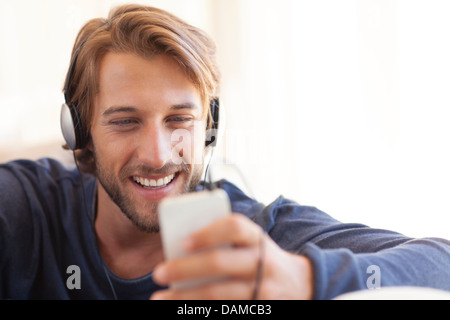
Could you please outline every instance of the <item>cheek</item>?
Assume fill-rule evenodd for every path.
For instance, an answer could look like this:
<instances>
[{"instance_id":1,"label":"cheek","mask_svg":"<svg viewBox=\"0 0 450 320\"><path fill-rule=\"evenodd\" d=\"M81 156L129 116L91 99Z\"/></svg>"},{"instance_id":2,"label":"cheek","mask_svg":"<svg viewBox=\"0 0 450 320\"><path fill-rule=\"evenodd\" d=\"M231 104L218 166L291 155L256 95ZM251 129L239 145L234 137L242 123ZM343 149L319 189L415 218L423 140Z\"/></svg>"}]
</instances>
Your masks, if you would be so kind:
<instances>
[{"instance_id":1,"label":"cheek","mask_svg":"<svg viewBox=\"0 0 450 320\"><path fill-rule=\"evenodd\" d=\"M116 166L120 166L125 160L131 148L131 143L125 143L120 139L107 139L107 135L103 135L93 130L91 134L91 141L90 145L98 163L105 169L115 171L114 168Z\"/></svg>"},{"instance_id":2,"label":"cheek","mask_svg":"<svg viewBox=\"0 0 450 320\"><path fill-rule=\"evenodd\" d=\"M205 147L205 140L206 136L204 129L201 127L195 127L188 130L186 129L182 129L174 130L171 135L172 149L171 151L172 155L172 159L171 159L174 164L178 164L185 163L191 165L202 164L204 155Z\"/></svg>"},{"instance_id":3,"label":"cheek","mask_svg":"<svg viewBox=\"0 0 450 320\"><path fill-rule=\"evenodd\" d=\"M191 152L190 163L194 165L201 165L203 162L205 147L205 131L203 130L196 130L191 138L192 139Z\"/></svg>"}]
</instances>

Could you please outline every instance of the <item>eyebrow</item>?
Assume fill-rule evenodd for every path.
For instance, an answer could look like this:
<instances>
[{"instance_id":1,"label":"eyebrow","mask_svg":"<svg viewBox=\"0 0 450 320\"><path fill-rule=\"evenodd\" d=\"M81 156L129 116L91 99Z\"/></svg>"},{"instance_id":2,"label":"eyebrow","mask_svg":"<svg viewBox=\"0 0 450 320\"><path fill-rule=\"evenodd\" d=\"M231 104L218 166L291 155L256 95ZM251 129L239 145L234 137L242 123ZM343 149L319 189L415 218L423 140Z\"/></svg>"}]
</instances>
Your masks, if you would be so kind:
<instances>
[{"instance_id":1,"label":"eyebrow","mask_svg":"<svg viewBox=\"0 0 450 320\"><path fill-rule=\"evenodd\" d=\"M102 115L105 117L118 113L135 113L139 112L139 109L129 106L113 106L104 111ZM170 107L170 111L171 110L197 109L199 107L195 104L193 104L188 102L188 103L177 104Z\"/></svg>"},{"instance_id":2,"label":"eyebrow","mask_svg":"<svg viewBox=\"0 0 450 320\"><path fill-rule=\"evenodd\" d=\"M172 110L176 110L191 109L195 109L199 107L195 104L189 103L184 103L180 104L174 105L169 108Z\"/></svg>"},{"instance_id":3,"label":"eyebrow","mask_svg":"<svg viewBox=\"0 0 450 320\"><path fill-rule=\"evenodd\" d=\"M111 107L104 111L102 115L105 116L109 116L116 113L134 113L138 112L138 109L134 107L125 106L122 106L118 107Z\"/></svg>"}]
</instances>

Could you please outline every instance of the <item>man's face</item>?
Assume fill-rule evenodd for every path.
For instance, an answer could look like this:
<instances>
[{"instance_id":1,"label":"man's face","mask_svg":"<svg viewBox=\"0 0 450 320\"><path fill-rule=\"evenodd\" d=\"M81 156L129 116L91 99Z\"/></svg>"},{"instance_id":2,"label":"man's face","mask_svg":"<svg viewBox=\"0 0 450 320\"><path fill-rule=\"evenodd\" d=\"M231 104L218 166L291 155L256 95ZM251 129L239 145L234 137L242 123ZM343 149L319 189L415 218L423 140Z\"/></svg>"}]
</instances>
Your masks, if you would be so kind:
<instances>
[{"instance_id":1,"label":"man's face","mask_svg":"<svg viewBox=\"0 0 450 320\"><path fill-rule=\"evenodd\" d=\"M133 54L108 53L101 61L99 72L99 91L96 97L91 133L92 141L91 147L95 157L100 192L109 195L103 204L116 206L142 231L151 232L159 232L156 210L158 202L165 197L191 191L198 185L202 175L205 137L203 110L200 93L178 65L171 58L161 55L148 60ZM180 148L179 138L181 134L184 148ZM102 205L100 198L98 206Z\"/></svg>"}]
</instances>

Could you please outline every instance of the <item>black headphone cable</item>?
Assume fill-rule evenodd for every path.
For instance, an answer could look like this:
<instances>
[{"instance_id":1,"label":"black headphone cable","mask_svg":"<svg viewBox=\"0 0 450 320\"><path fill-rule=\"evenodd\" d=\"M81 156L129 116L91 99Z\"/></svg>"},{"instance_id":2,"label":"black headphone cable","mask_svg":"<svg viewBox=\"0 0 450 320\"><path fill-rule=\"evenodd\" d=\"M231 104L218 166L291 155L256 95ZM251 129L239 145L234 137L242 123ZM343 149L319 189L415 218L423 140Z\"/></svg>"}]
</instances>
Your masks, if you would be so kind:
<instances>
[{"instance_id":1,"label":"black headphone cable","mask_svg":"<svg viewBox=\"0 0 450 320\"><path fill-rule=\"evenodd\" d=\"M79 173L80 180L82 188L82 194L85 212L86 215L90 225L93 237L96 239L95 227L93 221L89 215L89 211L88 209L86 191L85 186L83 180L82 173L79 167L77 160L76 161L75 151L73 151L73 156L76 167ZM104 261L102 260L100 251L98 252L100 263L103 267L104 272L112 292L114 299L114 300L118 300L118 298L114 287L110 277Z\"/></svg>"}]
</instances>

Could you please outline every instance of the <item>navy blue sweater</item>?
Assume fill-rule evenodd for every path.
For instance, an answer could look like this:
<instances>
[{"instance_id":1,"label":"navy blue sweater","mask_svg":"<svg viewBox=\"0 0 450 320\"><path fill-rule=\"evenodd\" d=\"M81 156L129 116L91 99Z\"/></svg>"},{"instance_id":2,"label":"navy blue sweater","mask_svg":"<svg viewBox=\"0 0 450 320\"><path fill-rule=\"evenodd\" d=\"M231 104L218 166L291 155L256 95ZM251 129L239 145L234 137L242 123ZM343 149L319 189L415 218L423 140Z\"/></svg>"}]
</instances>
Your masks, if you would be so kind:
<instances>
[{"instance_id":1,"label":"navy blue sweater","mask_svg":"<svg viewBox=\"0 0 450 320\"><path fill-rule=\"evenodd\" d=\"M123 279L113 274L105 265L100 255L93 226L97 185L97 179L90 175L82 174L86 196L85 202L79 172L52 159L42 159L38 161L15 161L0 165L0 299L113 299L115 295L119 299L148 299L154 291L160 289L152 280L151 274L135 279ZM315 207L302 206L281 196L267 207L248 197L234 185L226 181L219 181L218 186L227 192L231 200L233 212L244 214L262 227L282 249L307 256L312 262L314 269L314 299L330 299L347 292L367 289L377 285L382 287L395 286L416 286L437 288L450 291L450 241L435 238L413 239L391 231L370 228L360 224L341 223ZM74 265L78 269L79 281L74 281Z\"/></svg>"}]
</instances>

